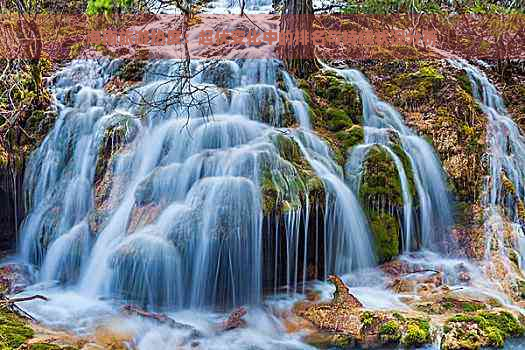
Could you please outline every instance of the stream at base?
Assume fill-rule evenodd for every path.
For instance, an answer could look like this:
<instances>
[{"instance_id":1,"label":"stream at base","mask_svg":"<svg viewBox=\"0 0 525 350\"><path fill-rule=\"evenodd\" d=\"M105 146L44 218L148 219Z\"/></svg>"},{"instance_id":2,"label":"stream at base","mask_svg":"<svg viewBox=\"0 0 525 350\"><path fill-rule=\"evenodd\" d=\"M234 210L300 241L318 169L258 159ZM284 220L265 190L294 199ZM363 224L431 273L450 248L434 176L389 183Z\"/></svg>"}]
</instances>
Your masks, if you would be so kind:
<instances>
[{"instance_id":1,"label":"stream at base","mask_svg":"<svg viewBox=\"0 0 525 350\"><path fill-rule=\"evenodd\" d=\"M81 336L96 335L101 332L109 332L118 338L129 339L129 349L152 350L172 348L183 349L281 349L285 350L302 349L316 349L301 340L308 334L308 330L292 326L293 306L307 298L306 294L276 294L265 297L259 305L246 307L247 313L243 318L246 322L243 327L224 332L217 331L217 326L227 319L229 314L198 309L187 309L176 311L166 311L165 314L177 322L191 326L193 329L175 329L141 317L125 315L121 311L124 304L120 304L113 300L98 299L87 296L76 288L64 288L50 285L44 282L30 287L18 296L40 294L49 297L49 302L30 301L23 304L23 309L45 325L53 329L62 330ZM480 267L466 260L444 257L429 251L420 251L400 256L398 260L423 271L427 268L436 268L443 272L443 281L452 290L461 290L461 295L492 298L507 307L519 309L511 304L507 296L496 291L497 287L484 277ZM418 300L417 291L396 293L387 287L392 280L379 268L367 268L342 276L342 280L350 287L350 291L363 305L367 310L376 310L410 312L410 300ZM335 289L329 282L313 281L304 286L307 293L314 292L319 295L319 302L329 302ZM510 339L505 344L504 349L512 350L525 349L525 339ZM471 278L468 286L461 282L460 272L468 271ZM408 279L417 279L429 272L417 272L409 275ZM440 345L428 345L424 350L438 350Z\"/></svg>"}]
</instances>

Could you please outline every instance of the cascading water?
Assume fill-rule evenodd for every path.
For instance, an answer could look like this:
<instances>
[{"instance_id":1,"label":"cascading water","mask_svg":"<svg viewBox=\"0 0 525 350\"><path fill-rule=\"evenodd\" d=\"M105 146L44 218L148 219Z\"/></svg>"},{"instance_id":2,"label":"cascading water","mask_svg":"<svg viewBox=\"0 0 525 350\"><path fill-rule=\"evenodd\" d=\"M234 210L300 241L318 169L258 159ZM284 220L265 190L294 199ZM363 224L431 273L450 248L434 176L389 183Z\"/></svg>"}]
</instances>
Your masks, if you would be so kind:
<instances>
[{"instance_id":1,"label":"cascading water","mask_svg":"<svg viewBox=\"0 0 525 350\"><path fill-rule=\"evenodd\" d=\"M519 128L508 113L503 100L496 87L490 81L484 72L465 60L459 59L447 61L453 66L466 72L469 78L473 95L487 118L487 151L489 162L489 176L485 184L485 194L484 198L486 234L485 257L490 260L494 237L497 241L499 248L508 256L504 234L505 229L502 216L507 215L512 222L511 228L513 235L517 238L516 247L522 261L525 252L523 248L524 235L522 229L523 220L520 216L520 204L522 207L525 194L525 138L521 133ZM510 183L511 194L505 182Z\"/></svg>"},{"instance_id":2,"label":"cascading water","mask_svg":"<svg viewBox=\"0 0 525 350\"><path fill-rule=\"evenodd\" d=\"M407 171L411 171L416 189L419 211L419 228L421 232L421 243L419 247L437 249L441 243L446 243L453 220L451 204L440 162L431 146L425 140L414 133L404 124L402 116L391 106L378 98L369 82L361 72L351 69L335 69L324 65L325 69L336 73L344 78L359 90L363 108L365 144L352 148L346 169L347 175L356 191L360 182L359 175L362 169L362 165L370 149L376 145L385 150L395 164L400 178L403 201L403 248L405 252L410 251L417 247L414 231L416 226L413 220L414 200L411 196L407 175ZM402 156L408 157L411 169L405 169L400 158Z\"/></svg>"},{"instance_id":3,"label":"cascading water","mask_svg":"<svg viewBox=\"0 0 525 350\"><path fill-rule=\"evenodd\" d=\"M488 121L487 132L488 148L490 171L490 182L487 187L487 205L494 209L499 204L509 210L515 221L518 214L515 206L519 200L523 201L525 194L525 144L525 138L520 132L519 128L509 115L506 109L502 98L497 89L483 72L465 60L448 60L452 65L467 72L471 84L473 96L478 102ZM507 203L503 189L503 177L508 177L514 187L517 200L513 199L511 203Z\"/></svg>"},{"instance_id":4,"label":"cascading water","mask_svg":"<svg viewBox=\"0 0 525 350\"><path fill-rule=\"evenodd\" d=\"M345 183L342 175L343 171L334 161L330 150L326 143L311 131L311 127L308 115L308 110L301 91L295 87L290 77L285 73L285 78L295 113L301 127L295 134L295 138L308 162L325 184L326 198L326 208L324 229L326 246L325 269L330 273L340 274L357 269L374 266L374 254L372 248L371 236L366 218L354 193Z\"/></svg>"},{"instance_id":5,"label":"cascading water","mask_svg":"<svg viewBox=\"0 0 525 350\"><path fill-rule=\"evenodd\" d=\"M374 261L367 222L355 196L342 180L342 170L333 160L329 147L311 131L306 105L299 90L277 61L267 60L222 61L195 77L192 83L207 89L206 97L212 96L209 114L202 114L202 108L192 107L186 111L188 118L180 117L182 107L177 105L160 114L157 110L145 113L138 97L157 102L170 91L175 91L178 82L166 79L181 68L177 61L164 60L147 63L142 84L125 95L110 95L102 88L124 62L76 61L58 74L54 80L59 117L54 129L30 159L25 187L33 207L23 227L22 256L29 262L43 267L39 279L77 285L81 293L92 296L113 295L149 306L176 307L228 306L258 303L263 295L263 280L271 279L269 284L277 288L283 283L292 288L309 278L306 267L314 261L323 269L318 276L372 266ZM296 185L298 177L296 166L282 156L282 143L296 143L307 163L324 184L324 224L319 234L309 234L310 217L315 214L305 186ZM262 226L270 224L263 213L264 189L268 181L281 189L291 208L282 212L285 238L280 237L278 227L269 238ZM286 113L293 115L301 125L299 130L276 129L283 125ZM263 258L275 261L273 275L263 276ZM109 144L117 149L109 161L101 151ZM284 79L286 91L274 87L279 76ZM267 250L264 244L269 239L274 240L274 250ZM96 75L98 79L83 79L84 71ZM108 186L100 204L100 184ZM286 267L283 273L278 266L284 257ZM221 70L232 74L230 78L215 73ZM195 71L206 62L193 62ZM106 173L97 173L105 161Z\"/></svg>"}]
</instances>

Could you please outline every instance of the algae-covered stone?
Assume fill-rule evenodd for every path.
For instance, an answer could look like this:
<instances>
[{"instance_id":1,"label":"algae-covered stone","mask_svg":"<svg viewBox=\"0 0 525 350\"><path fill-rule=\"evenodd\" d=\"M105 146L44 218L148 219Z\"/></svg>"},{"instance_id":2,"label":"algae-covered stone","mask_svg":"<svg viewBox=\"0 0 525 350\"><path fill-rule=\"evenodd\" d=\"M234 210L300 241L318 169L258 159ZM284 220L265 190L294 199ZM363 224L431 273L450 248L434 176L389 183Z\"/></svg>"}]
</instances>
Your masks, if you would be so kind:
<instances>
[{"instance_id":1,"label":"algae-covered stone","mask_svg":"<svg viewBox=\"0 0 525 350\"><path fill-rule=\"evenodd\" d=\"M428 320L414 319L408 319L401 340L402 344L407 347L417 347L429 343L431 339L430 334L430 325Z\"/></svg>"},{"instance_id":2,"label":"algae-covered stone","mask_svg":"<svg viewBox=\"0 0 525 350\"><path fill-rule=\"evenodd\" d=\"M375 249L380 262L388 261L399 254L400 248L400 220L395 213L402 213L404 200L402 193L401 183L396 166L390 155L383 149L378 146L371 148L363 165L362 185L360 187L359 195L362 201L365 205L366 211L375 240ZM410 166L405 170L409 176L409 186L412 181L410 173ZM393 207L397 209L393 211L388 209ZM381 203L382 207L378 207L377 203ZM415 198L414 193L411 193L412 198ZM414 187L410 186L412 192Z\"/></svg>"},{"instance_id":3,"label":"algae-covered stone","mask_svg":"<svg viewBox=\"0 0 525 350\"><path fill-rule=\"evenodd\" d=\"M376 254L380 262L389 261L398 255L400 251L399 240L399 234L400 230L398 220L392 215L385 212L376 213L369 210L369 218L372 232L374 236L375 248Z\"/></svg>"},{"instance_id":4,"label":"algae-covered stone","mask_svg":"<svg viewBox=\"0 0 525 350\"><path fill-rule=\"evenodd\" d=\"M401 336L400 326L399 321L395 320L391 320L380 326L379 331L380 340L384 344L396 343L400 340Z\"/></svg>"},{"instance_id":5,"label":"algae-covered stone","mask_svg":"<svg viewBox=\"0 0 525 350\"><path fill-rule=\"evenodd\" d=\"M353 86L340 77L336 76L335 73L323 71L315 75L310 78L310 94L313 98L313 103L321 108L318 114L323 115L323 122L329 123L335 118L341 120L342 111L345 115L344 121L348 117L350 123L357 124L361 121L362 108L359 94ZM325 125L316 125L322 127Z\"/></svg>"},{"instance_id":6,"label":"algae-covered stone","mask_svg":"<svg viewBox=\"0 0 525 350\"><path fill-rule=\"evenodd\" d=\"M11 350L18 349L24 342L32 337L34 333L32 329L19 317L11 312L4 309L0 308L0 350Z\"/></svg>"},{"instance_id":7,"label":"algae-covered stone","mask_svg":"<svg viewBox=\"0 0 525 350\"><path fill-rule=\"evenodd\" d=\"M356 145L364 142L364 130L362 126L357 125L353 125L349 128L338 132L336 134L337 139L341 142L344 149L347 150Z\"/></svg>"},{"instance_id":8,"label":"algae-covered stone","mask_svg":"<svg viewBox=\"0 0 525 350\"><path fill-rule=\"evenodd\" d=\"M446 321L442 343L442 350L457 350L461 349L470 350L475 350L485 346L499 347L503 346L506 338L516 336L522 336L524 333L524 327L516 317L507 311L495 311L493 312L483 311L476 314L459 314L452 317Z\"/></svg>"}]
</instances>

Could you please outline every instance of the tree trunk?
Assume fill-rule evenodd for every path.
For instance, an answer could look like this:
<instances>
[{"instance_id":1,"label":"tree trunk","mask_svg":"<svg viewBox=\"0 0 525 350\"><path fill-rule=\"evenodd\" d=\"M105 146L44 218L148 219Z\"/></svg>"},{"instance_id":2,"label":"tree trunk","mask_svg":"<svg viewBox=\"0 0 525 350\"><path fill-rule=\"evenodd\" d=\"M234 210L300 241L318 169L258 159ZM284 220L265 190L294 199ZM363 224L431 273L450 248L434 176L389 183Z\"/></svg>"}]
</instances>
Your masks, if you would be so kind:
<instances>
[{"instance_id":1,"label":"tree trunk","mask_svg":"<svg viewBox=\"0 0 525 350\"><path fill-rule=\"evenodd\" d=\"M312 0L287 0L285 4L281 18L280 29L281 33L287 32L291 32L294 38L293 46L289 45L280 47L280 55L283 60L288 70L298 76L303 77L317 70L314 48L311 42L305 44L295 41L295 37L297 33L307 33L312 34L314 17Z\"/></svg>"}]
</instances>

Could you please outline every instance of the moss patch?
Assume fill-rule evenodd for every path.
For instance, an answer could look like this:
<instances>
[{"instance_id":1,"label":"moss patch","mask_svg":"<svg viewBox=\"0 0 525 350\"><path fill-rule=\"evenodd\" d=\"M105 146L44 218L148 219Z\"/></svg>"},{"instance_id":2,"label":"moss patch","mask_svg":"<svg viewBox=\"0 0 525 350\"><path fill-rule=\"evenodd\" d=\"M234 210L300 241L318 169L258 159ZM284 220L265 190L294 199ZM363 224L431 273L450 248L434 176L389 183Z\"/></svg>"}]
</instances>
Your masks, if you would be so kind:
<instances>
[{"instance_id":1,"label":"moss patch","mask_svg":"<svg viewBox=\"0 0 525 350\"><path fill-rule=\"evenodd\" d=\"M0 309L0 350L6 350L17 349L27 340L33 337L34 333L32 329L21 319L16 315L6 310Z\"/></svg>"},{"instance_id":2,"label":"moss patch","mask_svg":"<svg viewBox=\"0 0 525 350\"><path fill-rule=\"evenodd\" d=\"M485 149L486 118L472 96L469 80L465 73L454 68L440 60L392 60L384 61L352 62L367 74L380 97L394 106L402 113L408 126L417 131L429 140L434 147L450 180L450 189L455 193L458 200L471 203L479 199L483 186L482 177L488 172L482 160Z\"/></svg>"},{"instance_id":3,"label":"moss patch","mask_svg":"<svg viewBox=\"0 0 525 350\"><path fill-rule=\"evenodd\" d=\"M396 213L403 213L403 199L400 179L395 164L388 153L382 148L376 146L371 148L363 165L363 169L362 184L359 192L359 196L365 208L375 240L376 253L380 262L385 262L390 260L399 254L400 248L399 239L400 229L399 218ZM405 170L409 178L409 183L413 183L410 170L410 165L406 163ZM410 186L412 198L415 198L414 185ZM399 148L396 153L404 154L404 152ZM408 158L403 161L408 162ZM394 207L393 211L389 210Z\"/></svg>"},{"instance_id":4,"label":"moss patch","mask_svg":"<svg viewBox=\"0 0 525 350\"><path fill-rule=\"evenodd\" d=\"M382 325L379 329L379 334L382 344L396 343L400 340L401 336L400 325L398 321L394 320L390 320Z\"/></svg>"},{"instance_id":5,"label":"moss patch","mask_svg":"<svg viewBox=\"0 0 525 350\"><path fill-rule=\"evenodd\" d=\"M262 162L261 177L261 189L263 197L263 212L267 214L274 212L282 212L299 209L306 203L307 195L310 204L317 203L322 203L324 200L324 183L316 175L304 158L298 145L294 140L287 136L279 134L272 135L272 140L278 151L279 155Z\"/></svg>"},{"instance_id":6,"label":"moss patch","mask_svg":"<svg viewBox=\"0 0 525 350\"><path fill-rule=\"evenodd\" d=\"M416 319L408 319L405 327L405 331L402 337L401 342L404 346L409 347L418 347L430 342L430 326L428 320Z\"/></svg>"},{"instance_id":7,"label":"moss patch","mask_svg":"<svg viewBox=\"0 0 525 350\"><path fill-rule=\"evenodd\" d=\"M478 349L485 346L503 347L506 338L510 337L523 335L525 330L521 323L510 313L506 311L492 312L483 311L473 315L459 314L447 320L444 329L443 350L470 349Z\"/></svg>"}]
</instances>

